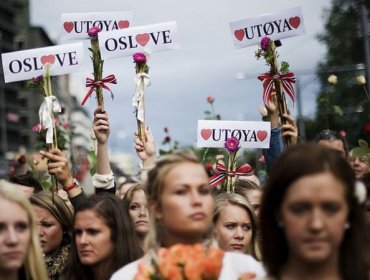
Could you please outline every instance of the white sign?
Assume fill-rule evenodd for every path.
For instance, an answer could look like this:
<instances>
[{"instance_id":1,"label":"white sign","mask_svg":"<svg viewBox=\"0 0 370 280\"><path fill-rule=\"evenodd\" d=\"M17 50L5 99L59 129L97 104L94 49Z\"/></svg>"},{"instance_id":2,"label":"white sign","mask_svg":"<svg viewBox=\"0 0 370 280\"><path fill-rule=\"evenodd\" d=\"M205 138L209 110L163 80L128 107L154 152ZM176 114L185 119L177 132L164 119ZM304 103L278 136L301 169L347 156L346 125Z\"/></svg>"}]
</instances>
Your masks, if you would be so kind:
<instances>
[{"instance_id":1,"label":"white sign","mask_svg":"<svg viewBox=\"0 0 370 280\"><path fill-rule=\"evenodd\" d=\"M266 14L258 17L245 19L236 21L230 23L230 27L232 35L233 42L236 48L241 48L248 47L253 45L260 44L262 37L268 37L273 40L277 40L287 38L304 34L304 24L302 12L300 7L296 7L273 14Z\"/></svg>"},{"instance_id":2,"label":"white sign","mask_svg":"<svg viewBox=\"0 0 370 280\"><path fill-rule=\"evenodd\" d=\"M132 17L132 12L125 12L107 12L85 13L66 13L61 15L61 32L62 40L81 39L85 39L89 38L88 33L89 29L94 26L100 28L102 32L124 29L127 28L132 27L133 23Z\"/></svg>"},{"instance_id":3,"label":"white sign","mask_svg":"<svg viewBox=\"0 0 370 280\"><path fill-rule=\"evenodd\" d=\"M205 120L198 120L197 141L197 147L209 147L216 148L225 147L225 142L228 138L233 137L238 138L241 148L269 148L271 131L271 127L270 122L244 121L227 121Z\"/></svg>"},{"instance_id":4,"label":"white sign","mask_svg":"<svg viewBox=\"0 0 370 280\"><path fill-rule=\"evenodd\" d=\"M176 22L164 23L137 27L114 31L98 33L98 37L101 55L102 58L105 59L114 57L127 56L131 55L137 52L146 52L151 53L157 51L162 51L172 49L177 49L179 48Z\"/></svg>"},{"instance_id":5,"label":"white sign","mask_svg":"<svg viewBox=\"0 0 370 280\"><path fill-rule=\"evenodd\" d=\"M2 61L5 83L30 79L45 74L45 65L50 64L50 75L52 76L66 74L79 70L83 64L84 60L84 51L82 42L77 43L41 48L26 50L2 54Z\"/></svg>"}]
</instances>

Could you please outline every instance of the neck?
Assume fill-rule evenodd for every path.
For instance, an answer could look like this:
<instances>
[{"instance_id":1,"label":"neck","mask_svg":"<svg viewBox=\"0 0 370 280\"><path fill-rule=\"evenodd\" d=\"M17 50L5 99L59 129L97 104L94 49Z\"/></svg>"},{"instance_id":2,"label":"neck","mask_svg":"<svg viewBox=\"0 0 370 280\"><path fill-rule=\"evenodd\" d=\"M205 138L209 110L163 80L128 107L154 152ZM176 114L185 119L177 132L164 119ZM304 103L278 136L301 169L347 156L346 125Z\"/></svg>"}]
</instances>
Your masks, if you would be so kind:
<instances>
[{"instance_id":1,"label":"neck","mask_svg":"<svg viewBox=\"0 0 370 280\"><path fill-rule=\"evenodd\" d=\"M190 244L203 243L204 241L204 234L200 235L189 235L171 234L167 233L166 235L165 233L163 240L164 240L162 245L165 247L170 247L176 244Z\"/></svg>"},{"instance_id":2,"label":"neck","mask_svg":"<svg viewBox=\"0 0 370 280\"><path fill-rule=\"evenodd\" d=\"M337 280L341 279L338 264L338 258L331 258L325 262L319 263L307 263L296 258L290 258L286 264L283 268L281 274L281 280L299 279L303 280L310 279L320 279Z\"/></svg>"},{"instance_id":3,"label":"neck","mask_svg":"<svg viewBox=\"0 0 370 280\"><path fill-rule=\"evenodd\" d=\"M111 270L110 272L112 259L110 259L108 260L103 262L95 265L91 268L93 273L93 276L94 280L107 280L109 279L111 275Z\"/></svg>"},{"instance_id":4,"label":"neck","mask_svg":"<svg viewBox=\"0 0 370 280\"><path fill-rule=\"evenodd\" d=\"M0 279L5 280L17 280L18 278L18 271L6 271L0 270Z\"/></svg>"}]
</instances>

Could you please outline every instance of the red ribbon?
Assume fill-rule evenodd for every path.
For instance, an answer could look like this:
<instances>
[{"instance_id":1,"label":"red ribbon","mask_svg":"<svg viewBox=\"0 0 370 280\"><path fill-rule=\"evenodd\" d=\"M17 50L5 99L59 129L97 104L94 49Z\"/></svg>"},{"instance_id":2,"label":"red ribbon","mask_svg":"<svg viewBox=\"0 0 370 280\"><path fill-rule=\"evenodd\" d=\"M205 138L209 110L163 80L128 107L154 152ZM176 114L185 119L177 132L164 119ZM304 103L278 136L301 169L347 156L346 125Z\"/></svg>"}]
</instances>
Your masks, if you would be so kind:
<instances>
[{"instance_id":1,"label":"red ribbon","mask_svg":"<svg viewBox=\"0 0 370 280\"><path fill-rule=\"evenodd\" d=\"M111 91L109 87L105 85L105 83L118 84L114 75L110 75L100 80L96 81L90 78L86 78L86 87L90 88L86 95L85 96L81 104L82 105L84 105L87 100L91 95L93 93L94 89L99 87L100 86L105 89L109 91L111 94L112 100L114 97L113 92Z\"/></svg>"},{"instance_id":2,"label":"red ribbon","mask_svg":"<svg viewBox=\"0 0 370 280\"><path fill-rule=\"evenodd\" d=\"M227 171L226 167L222 164L217 164L215 169L214 170L215 174L211 176L209 180L209 184L211 188L215 187L220 184L225 180L227 176L232 177L237 176L235 175L248 176L253 175L254 171L252 167L248 164L244 164L238 168L239 169Z\"/></svg>"},{"instance_id":3,"label":"red ribbon","mask_svg":"<svg viewBox=\"0 0 370 280\"><path fill-rule=\"evenodd\" d=\"M295 98L295 94L293 85L295 82L295 77L294 73L288 73L271 75L270 73L266 73L258 76L258 79L262 81L263 83L263 100L265 105L268 105L268 102L274 90L274 80L280 80L282 83L283 91L287 94L289 95L293 102L294 103Z\"/></svg>"}]
</instances>

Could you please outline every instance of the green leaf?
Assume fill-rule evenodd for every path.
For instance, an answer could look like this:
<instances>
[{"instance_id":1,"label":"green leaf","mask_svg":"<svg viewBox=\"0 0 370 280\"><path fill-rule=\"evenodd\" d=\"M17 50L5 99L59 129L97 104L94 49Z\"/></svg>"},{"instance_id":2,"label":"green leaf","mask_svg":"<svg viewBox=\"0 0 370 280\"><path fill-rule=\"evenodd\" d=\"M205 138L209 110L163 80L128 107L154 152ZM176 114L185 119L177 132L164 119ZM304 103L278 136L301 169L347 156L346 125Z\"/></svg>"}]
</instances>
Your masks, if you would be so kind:
<instances>
[{"instance_id":1,"label":"green leaf","mask_svg":"<svg viewBox=\"0 0 370 280\"><path fill-rule=\"evenodd\" d=\"M333 106L334 113L340 116L343 116L343 111L339 106L335 105L334 105Z\"/></svg>"},{"instance_id":2,"label":"green leaf","mask_svg":"<svg viewBox=\"0 0 370 280\"><path fill-rule=\"evenodd\" d=\"M95 150L90 150L87 155L88 160L90 164L90 174L92 175L96 173L96 168L97 160Z\"/></svg>"},{"instance_id":3,"label":"green leaf","mask_svg":"<svg viewBox=\"0 0 370 280\"><path fill-rule=\"evenodd\" d=\"M367 141L366 141L363 139L359 139L358 142L360 148L367 149L368 148L368 144Z\"/></svg>"}]
</instances>

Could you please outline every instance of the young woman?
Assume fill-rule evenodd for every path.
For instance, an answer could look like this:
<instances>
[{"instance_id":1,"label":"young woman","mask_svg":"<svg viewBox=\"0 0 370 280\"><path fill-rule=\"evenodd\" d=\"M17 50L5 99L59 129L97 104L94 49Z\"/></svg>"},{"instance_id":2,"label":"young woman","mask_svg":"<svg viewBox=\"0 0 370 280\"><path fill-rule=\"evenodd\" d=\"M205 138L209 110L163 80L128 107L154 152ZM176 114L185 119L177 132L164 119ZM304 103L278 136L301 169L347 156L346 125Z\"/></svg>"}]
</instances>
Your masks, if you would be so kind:
<instances>
[{"instance_id":1,"label":"young woman","mask_svg":"<svg viewBox=\"0 0 370 280\"><path fill-rule=\"evenodd\" d=\"M132 224L124 208L121 200L113 195L108 194L104 195L94 195L85 199L75 209L74 232L74 238L72 244L72 268L68 279L85 280L89 279L98 280L102 280L109 279L114 272L124 265L137 259L142 255L142 251L139 246L133 228Z\"/></svg>"},{"instance_id":2,"label":"young woman","mask_svg":"<svg viewBox=\"0 0 370 280\"><path fill-rule=\"evenodd\" d=\"M48 275L48 279L65 279L65 275L70 259L72 237L73 225L73 214L62 198L49 192L41 192L31 196L30 200L36 216L41 244L45 259Z\"/></svg>"},{"instance_id":3,"label":"young woman","mask_svg":"<svg viewBox=\"0 0 370 280\"><path fill-rule=\"evenodd\" d=\"M362 280L369 279L368 265L366 264L364 248L366 243L364 231L364 217L354 192L355 184L355 175L348 162L335 151L316 144L294 146L285 152L278 160L271 171L270 176L264 191L260 216L260 228L262 240L262 259L269 275L272 279L325 279Z\"/></svg>"},{"instance_id":4,"label":"young woman","mask_svg":"<svg viewBox=\"0 0 370 280\"><path fill-rule=\"evenodd\" d=\"M28 199L22 191L14 184L1 180L0 183L0 279L5 280L28 279L35 279L46 280L47 277L41 250L36 223L32 207Z\"/></svg>"},{"instance_id":5,"label":"young woman","mask_svg":"<svg viewBox=\"0 0 370 280\"><path fill-rule=\"evenodd\" d=\"M214 231L214 238L220 248L226 251L245 253L252 255L255 259L260 260L260 254L258 242L257 225L256 217L251 206L244 196L233 193L223 193L216 196L216 205L213 217Z\"/></svg>"},{"instance_id":6,"label":"young woman","mask_svg":"<svg viewBox=\"0 0 370 280\"><path fill-rule=\"evenodd\" d=\"M146 186L149 207L151 215L150 229L145 242L145 246L147 253L141 261L150 264L156 256L157 252L160 247L169 247L180 243L187 244L209 244L211 231L212 219L214 208L214 200L209 188L208 177L204 167L192 153L186 153L182 152L168 155L162 157L158 160L153 168L149 170ZM223 260L223 266L219 279L237 279L241 273L248 272L256 273L258 276L265 275L261 265L250 256L234 253L225 253ZM123 279L133 279L138 271L138 261L121 269L113 275L112 280Z\"/></svg>"},{"instance_id":7,"label":"young woman","mask_svg":"<svg viewBox=\"0 0 370 280\"><path fill-rule=\"evenodd\" d=\"M130 217L134 227L136 233L140 242L141 247L143 248L143 243L146 236L149 230L149 215L147 205L147 201L145 192L142 186L138 183L131 187L126 193L123 199L124 205L127 212Z\"/></svg>"}]
</instances>

